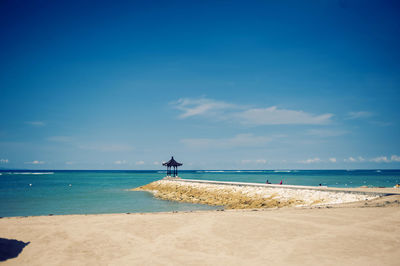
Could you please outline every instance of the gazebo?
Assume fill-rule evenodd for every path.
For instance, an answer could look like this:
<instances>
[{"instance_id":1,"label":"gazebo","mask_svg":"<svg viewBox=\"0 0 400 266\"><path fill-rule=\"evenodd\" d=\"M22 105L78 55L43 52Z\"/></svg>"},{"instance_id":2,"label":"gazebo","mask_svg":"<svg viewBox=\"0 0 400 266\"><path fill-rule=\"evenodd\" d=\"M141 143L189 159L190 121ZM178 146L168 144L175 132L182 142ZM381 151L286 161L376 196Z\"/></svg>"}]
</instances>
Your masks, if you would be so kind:
<instances>
[{"instance_id":1,"label":"gazebo","mask_svg":"<svg viewBox=\"0 0 400 266\"><path fill-rule=\"evenodd\" d=\"M171 176L176 177L178 176L178 166L182 166L183 164L176 161L175 162L173 155L169 161L162 164L162 165L167 167L167 176ZM174 169L171 169L172 168Z\"/></svg>"}]
</instances>

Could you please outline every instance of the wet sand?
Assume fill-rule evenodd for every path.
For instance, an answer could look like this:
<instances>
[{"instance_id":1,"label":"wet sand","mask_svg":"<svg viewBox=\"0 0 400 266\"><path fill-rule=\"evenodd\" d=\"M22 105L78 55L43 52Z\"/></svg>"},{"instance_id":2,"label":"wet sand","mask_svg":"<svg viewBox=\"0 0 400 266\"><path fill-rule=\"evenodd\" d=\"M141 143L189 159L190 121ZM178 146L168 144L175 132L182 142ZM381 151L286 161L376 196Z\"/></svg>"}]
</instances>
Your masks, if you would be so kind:
<instances>
[{"instance_id":1,"label":"wet sand","mask_svg":"<svg viewBox=\"0 0 400 266\"><path fill-rule=\"evenodd\" d=\"M26 245L16 258L6 260L3 265L269 265L398 265L398 249L400 245L400 195L394 195L369 201L330 206L306 208L287 208L263 210L243 210L171 213L88 215L78 215L0 218L0 238L17 240L30 243Z\"/></svg>"}]
</instances>

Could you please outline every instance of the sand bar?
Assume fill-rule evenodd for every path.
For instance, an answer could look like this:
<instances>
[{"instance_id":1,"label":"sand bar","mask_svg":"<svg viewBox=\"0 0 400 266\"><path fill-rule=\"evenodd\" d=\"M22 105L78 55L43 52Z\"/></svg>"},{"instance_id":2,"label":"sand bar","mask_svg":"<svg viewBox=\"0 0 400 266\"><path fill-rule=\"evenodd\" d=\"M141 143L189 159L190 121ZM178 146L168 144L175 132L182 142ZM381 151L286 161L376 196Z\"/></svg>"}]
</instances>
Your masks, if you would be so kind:
<instances>
[{"instance_id":1,"label":"sand bar","mask_svg":"<svg viewBox=\"0 0 400 266\"><path fill-rule=\"evenodd\" d=\"M15 239L29 243L16 258L6 260L2 265L398 265L398 249L400 245L400 196L389 196L366 202L360 202L335 206L342 207L285 208L259 211L243 210L177 213L87 215L77 215L5 218L0 219L0 238Z\"/></svg>"},{"instance_id":2,"label":"sand bar","mask_svg":"<svg viewBox=\"0 0 400 266\"><path fill-rule=\"evenodd\" d=\"M167 179L159 180L138 188L132 189L135 191L150 191L155 197L166 200L222 206L231 209L266 208L283 207L292 206L296 207L337 204L360 201L371 200L377 197L388 195L384 193L359 191L352 191L335 188L328 189L324 187L296 186L282 185L272 185L252 183L226 182L202 180Z\"/></svg>"}]
</instances>

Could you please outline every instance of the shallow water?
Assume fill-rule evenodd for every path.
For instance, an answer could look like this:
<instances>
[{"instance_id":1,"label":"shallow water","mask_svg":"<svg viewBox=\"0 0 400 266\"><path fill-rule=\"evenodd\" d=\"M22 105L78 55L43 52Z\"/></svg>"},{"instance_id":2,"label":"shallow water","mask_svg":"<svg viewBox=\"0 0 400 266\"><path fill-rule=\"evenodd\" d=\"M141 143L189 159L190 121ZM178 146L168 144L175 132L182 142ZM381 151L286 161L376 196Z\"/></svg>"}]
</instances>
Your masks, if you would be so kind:
<instances>
[{"instance_id":1,"label":"shallow water","mask_svg":"<svg viewBox=\"0 0 400 266\"><path fill-rule=\"evenodd\" d=\"M137 212L155 212L201 210L217 209L217 207L159 200L153 197L150 193L128 191L128 189L140 186L162 178L166 171L0 171L0 217L41 215L114 213ZM284 184L301 185L323 185L339 187L357 187L362 185L391 187L400 182L400 170L360 170L352 171L340 170L336 171L318 170L309 171L299 170L276 171L272 170L260 171L180 171L181 178L264 183L267 179L272 183L279 183L282 179Z\"/></svg>"}]
</instances>

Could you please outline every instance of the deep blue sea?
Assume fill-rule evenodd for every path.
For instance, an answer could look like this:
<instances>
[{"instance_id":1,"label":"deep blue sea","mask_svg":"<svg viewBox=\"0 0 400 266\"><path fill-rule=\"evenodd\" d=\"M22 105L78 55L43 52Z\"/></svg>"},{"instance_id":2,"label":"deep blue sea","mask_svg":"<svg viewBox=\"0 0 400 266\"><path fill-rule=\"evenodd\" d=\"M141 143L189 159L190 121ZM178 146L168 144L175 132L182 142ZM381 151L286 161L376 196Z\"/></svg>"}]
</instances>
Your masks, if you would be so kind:
<instances>
[{"instance_id":1,"label":"deep blue sea","mask_svg":"<svg viewBox=\"0 0 400 266\"><path fill-rule=\"evenodd\" d=\"M135 192L127 190L161 179L165 176L165 171L25 171L0 171L0 217L21 216L30 216L43 215L117 213L138 212L160 212L216 209L217 207L159 200L155 198L148 192ZM400 170L296 170L278 171L272 170L258 171L179 171L179 177L189 179L199 179L227 181L265 183L267 179L272 183L279 183L282 179L284 184L316 186L320 184L335 187L356 187L365 185L369 186L392 187L400 182Z\"/></svg>"}]
</instances>

